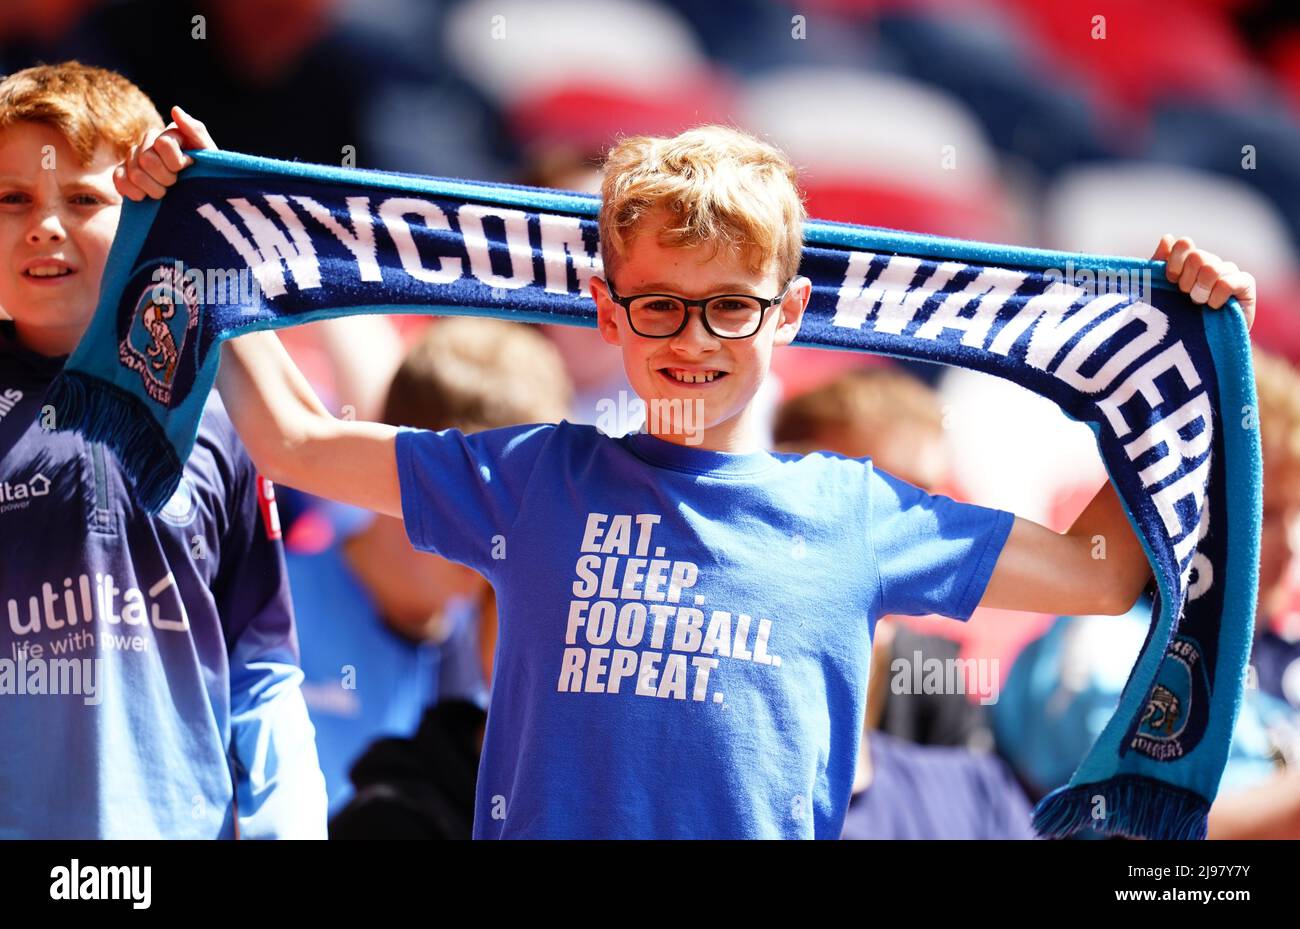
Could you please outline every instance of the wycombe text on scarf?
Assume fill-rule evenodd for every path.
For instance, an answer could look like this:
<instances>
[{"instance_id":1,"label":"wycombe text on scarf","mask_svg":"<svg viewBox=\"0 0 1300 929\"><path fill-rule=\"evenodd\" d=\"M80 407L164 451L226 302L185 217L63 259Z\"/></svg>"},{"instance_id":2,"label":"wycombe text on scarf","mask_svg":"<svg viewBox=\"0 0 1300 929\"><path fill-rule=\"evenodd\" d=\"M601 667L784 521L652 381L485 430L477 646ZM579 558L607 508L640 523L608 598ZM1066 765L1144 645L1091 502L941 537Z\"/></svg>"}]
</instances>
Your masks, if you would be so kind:
<instances>
[{"instance_id":1,"label":"wycombe text on scarf","mask_svg":"<svg viewBox=\"0 0 1300 929\"><path fill-rule=\"evenodd\" d=\"M1057 274L850 251L834 307L831 325L962 346L1003 358L1016 358L1093 398L1130 460L1139 464L1139 479L1162 517L1185 587L1194 566L1198 577L1189 594L1198 598L1213 582L1210 564L1194 549L1209 530L1209 515L1204 503L1213 433L1210 398L1182 340L1170 338L1169 315L1125 293L1090 292ZM371 197L351 196L333 210L310 196L265 194L262 207L241 196L224 201L234 218L214 202L196 208L245 262L267 299L287 294L289 276L299 292L322 287L319 250L337 253L337 242L352 256L360 282L383 282L379 249L394 250L403 272L422 284L451 285L466 279L503 292L539 286L546 293L582 297L601 264L590 220L491 205L401 196L387 197L372 208ZM375 232L376 218L392 245L381 244ZM1105 346L1123 330L1127 338L1116 349Z\"/></svg>"}]
</instances>

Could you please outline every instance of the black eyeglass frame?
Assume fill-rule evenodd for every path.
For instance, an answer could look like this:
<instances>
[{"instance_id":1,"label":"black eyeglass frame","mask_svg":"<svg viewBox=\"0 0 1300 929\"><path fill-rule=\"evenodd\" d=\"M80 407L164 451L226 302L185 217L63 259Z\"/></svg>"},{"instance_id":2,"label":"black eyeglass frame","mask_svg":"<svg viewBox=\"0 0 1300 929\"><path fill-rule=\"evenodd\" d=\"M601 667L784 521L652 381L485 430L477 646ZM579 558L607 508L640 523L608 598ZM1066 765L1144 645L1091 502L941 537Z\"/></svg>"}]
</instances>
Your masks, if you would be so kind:
<instances>
[{"instance_id":1,"label":"black eyeglass frame","mask_svg":"<svg viewBox=\"0 0 1300 929\"><path fill-rule=\"evenodd\" d=\"M635 334L644 338L662 339L677 337L689 324L691 308L699 306L701 321L707 332L715 338L729 340L739 340L751 338L760 331L770 308L784 300L797 277L790 279L780 294L768 300L751 294L740 294L734 293L720 294L697 300L691 300L676 294L660 293L649 293L620 296L607 278L605 284L611 300L624 309L630 326ZM718 334L709 323L706 310L707 304L728 297L740 297L760 303L760 314L753 331L745 335L733 336ZM662 335L646 334L637 329L631 318L631 301L649 297L664 297L680 302L684 308L681 324L672 332Z\"/></svg>"}]
</instances>

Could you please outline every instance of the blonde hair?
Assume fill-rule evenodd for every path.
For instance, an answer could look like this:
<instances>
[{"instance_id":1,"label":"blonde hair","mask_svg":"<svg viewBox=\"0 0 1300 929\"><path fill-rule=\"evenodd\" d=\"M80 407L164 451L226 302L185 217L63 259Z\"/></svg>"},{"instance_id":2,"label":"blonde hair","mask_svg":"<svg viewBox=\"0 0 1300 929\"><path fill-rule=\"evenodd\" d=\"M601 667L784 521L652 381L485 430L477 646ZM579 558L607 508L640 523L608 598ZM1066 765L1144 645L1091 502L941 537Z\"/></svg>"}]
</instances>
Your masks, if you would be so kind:
<instances>
[{"instance_id":1,"label":"blonde hair","mask_svg":"<svg viewBox=\"0 0 1300 929\"><path fill-rule=\"evenodd\" d=\"M783 285L797 274L802 252L803 225L807 214L797 185L795 168L780 150L734 128L706 124L670 138L637 136L619 140L605 159L599 227L601 253L606 275L613 274L647 215L663 207L671 217L658 236L660 244L671 247L690 247L708 243L742 257L752 273L762 273L773 260Z\"/></svg>"},{"instance_id":2,"label":"blonde hair","mask_svg":"<svg viewBox=\"0 0 1300 929\"><path fill-rule=\"evenodd\" d=\"M519 424L558 421L569 414L573 388L558 349L534 327L509 321L475 317L453 317L431 324L405 357L390 386L383 414L384 423L437 430L454 427L466 433Z\"/></svg>"},{"instance_id":3,"label":"blonde hair","mask_svg":"<svg viewBox=\"0 0 1300 929\"><path fill-rule=\"evenodd\" d=\"M126 78L112 71L69 61L54 65L39 65L13 73L0 82L0 132L18 123L36 123L46 125L62 133L83 167L90 164L100 144L107 144L117 159L124 159L132 146L140 142L150 129L163 129L164 123L154 105L142 91Z\"/></svg>"}]
</instances>

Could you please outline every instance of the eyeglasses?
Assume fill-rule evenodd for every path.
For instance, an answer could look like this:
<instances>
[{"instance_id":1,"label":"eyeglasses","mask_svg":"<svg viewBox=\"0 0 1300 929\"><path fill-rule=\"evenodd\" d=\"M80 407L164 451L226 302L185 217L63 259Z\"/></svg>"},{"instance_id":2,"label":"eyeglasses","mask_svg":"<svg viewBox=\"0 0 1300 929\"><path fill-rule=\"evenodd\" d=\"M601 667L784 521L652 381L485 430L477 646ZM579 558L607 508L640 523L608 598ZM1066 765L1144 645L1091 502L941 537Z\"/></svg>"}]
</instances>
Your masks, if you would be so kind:
<instances>
[{"instance_id":1,"label":"eyeglasses","mask_svg":"<svg viewBox=\"0 0 1300 929\"><path fill-rule=\"evenodd\" d=\"M722 294L699 300L689 300L672 294L641 294L624 297L617 294L612 284L606 281L611 299L625 309L631 327L636 334L648 338L671 338L682 332L688 323L690 307L700 307L704 326L711 335L721 339L742 339L752 337L761 327L767 309L783 300L793 282L793 278L778 296L768 299L746 294Z\"/></svg>"}]
</instances>

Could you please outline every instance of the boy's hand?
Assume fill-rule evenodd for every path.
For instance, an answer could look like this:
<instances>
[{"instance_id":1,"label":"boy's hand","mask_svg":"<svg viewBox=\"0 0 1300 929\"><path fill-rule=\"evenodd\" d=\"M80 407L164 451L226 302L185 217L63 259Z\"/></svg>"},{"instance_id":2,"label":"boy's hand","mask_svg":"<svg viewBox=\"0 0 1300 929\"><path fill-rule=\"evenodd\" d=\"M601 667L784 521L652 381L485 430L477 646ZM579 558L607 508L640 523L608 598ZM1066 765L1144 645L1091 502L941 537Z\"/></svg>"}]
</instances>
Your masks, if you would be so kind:
<instances>
[{"instance_id":1,"label":"boy's hand","mask_svg":"<svg viewBox=\"0 0 1300 929\"><path fill-rule=\"evenodd\" d=\"M218 149L204 125L178 106L174 106L171 111L173 120L164 130L151 130L140 144L132 148L125 161L114 171L114 182L117 189L124 197L139 202L147 197L158 199L176 182L178 172L193 163L193 159L183 153L185 149Z\"/></svg>"},{"instance_id":2,"label":"boy's hand","mask_svg":"<svg viewBox=\"0 0 1300 929\"><path fill-rule=\"evenodd\" d=\"M1169 281L1177 283L1181 291L1188 294L1194 302L1207 305L1213 309L1220 309L1230 296L1238 299L1248 330L1253 326L1256 306L1256 282L1252 275L1239 269L1236 264L1223 260L1213 253L1197 248L1189 237L1178 238L1166 233L1161 239L1152 258L1166 261L1166 275Z\"/></svg>"}]
</instances>

